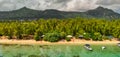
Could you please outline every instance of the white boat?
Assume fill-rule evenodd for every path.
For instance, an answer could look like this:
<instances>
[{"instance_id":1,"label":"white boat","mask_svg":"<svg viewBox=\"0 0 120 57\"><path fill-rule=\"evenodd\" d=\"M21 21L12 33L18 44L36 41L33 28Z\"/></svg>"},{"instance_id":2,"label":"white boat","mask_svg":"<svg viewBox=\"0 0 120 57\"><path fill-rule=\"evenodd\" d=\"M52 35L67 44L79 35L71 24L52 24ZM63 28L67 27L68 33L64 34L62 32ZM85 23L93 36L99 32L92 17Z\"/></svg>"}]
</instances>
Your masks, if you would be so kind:
<instances>
[{"instance_id":1,"label":"white boat","mask_svg":"<svg viewBox=\"0 0 120 57\"><path fill-rule=\"evenodd\" d=\"M107 48L104 46L101 47L102 51L103 50Z\"/></svg>"},{"instance_id":2,"label":"white boat","mask_svg":"<svg viewBox=\"0 0 120 57\"><path fill-rule=\"evenodd\" d=\"M86 49L90 51L94 50L90 47L90 45L89 44L85 44L84 47Z\"/></svg>"},{"instance_id":3,"label":"white boat","mask_svg":"<svg viewBox=\"0 0 120 57\"><path fill-rule=\"evenodd\" d=\"M86 47L84 48L90 51L94 50L90 47L83 46Z\"/></svg>"},{"instance_id":4,"label":"white boat","mask_svg":"<svg viewBox=\"0 0 120 57\"><path fill-rule=\"evenodd\" d=\"M120 43L116 44L120 47Z\"/></svg>"}]
</instances>

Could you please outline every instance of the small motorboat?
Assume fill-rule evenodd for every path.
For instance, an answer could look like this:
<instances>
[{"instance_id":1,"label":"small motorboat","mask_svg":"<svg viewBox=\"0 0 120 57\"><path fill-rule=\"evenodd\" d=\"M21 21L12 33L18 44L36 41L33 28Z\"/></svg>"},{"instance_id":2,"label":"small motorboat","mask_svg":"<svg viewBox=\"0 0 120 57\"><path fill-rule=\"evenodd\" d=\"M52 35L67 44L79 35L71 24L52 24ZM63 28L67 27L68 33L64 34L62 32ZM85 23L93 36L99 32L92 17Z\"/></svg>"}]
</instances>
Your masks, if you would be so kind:
<instances>
[{"instance_id":1,"label":"small motorboat","mask_svg":"<svg viewBox=\"0 0 120 57\"><path fill-rule=\"evenodd\" d=\"M117 47L120 47L120 43L116 44L119 46Z\"/></svg>"},{"instance_id":2,"label":"small motorboat","mask_svg":"<svg viewBox=\"0 0 120 57\"><path fill-rule=\"evenodd\" d=\"M107 48L104 46L101 47L102 51L103 50Z\"/></svg>"},{"instance_id":3,"label":"small motorboat","mask_svg":"<svg viewBox=\"0 0 120 57\"><path fill-rule=\"evenodd\" d=\"M94 50L90 47L90 44L86 44L85 43L84 48L90 51Z\"/></svg>"}]
</instances>

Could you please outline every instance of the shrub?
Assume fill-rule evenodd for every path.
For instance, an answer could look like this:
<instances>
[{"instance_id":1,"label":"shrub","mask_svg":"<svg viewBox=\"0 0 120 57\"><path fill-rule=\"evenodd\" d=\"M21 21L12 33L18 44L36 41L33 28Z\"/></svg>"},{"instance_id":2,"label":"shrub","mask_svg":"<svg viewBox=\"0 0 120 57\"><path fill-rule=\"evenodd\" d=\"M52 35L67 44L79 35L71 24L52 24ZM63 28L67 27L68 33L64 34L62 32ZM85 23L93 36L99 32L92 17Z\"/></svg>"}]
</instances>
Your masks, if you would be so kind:
<instances>
[{"instance_id":1,"label":"shrub","mask_svg":"<svg viewBox=\"0 0 120 57\"><path fill-rule=\"evenodd\" d=\"M39 41L40 39L39 35L36 33L35 32L34 39L34 40Z\"/></svg>"},{"instance_id":2,"label":"shrub","mask_svg":"<svg viewBox=\"0 0 120 57\"><path fill-rule=\"evenodd\" d=\"M90 34L88 33L84 33L84 35L83 35L85 40L90 40Z\"/></svg>"},{"instance_id":3,"label":"shrub","mask_svg":"<svg viewBox=\"0 0 120 57\"><path fill-rule=\"evenodd\" d=\"M51 42L58 42L60 39L61 38L59 33L55 32L51 33L49 33L45 34L45 38L44 36L43 40Z\"/></svg>"},{"instance_id":4,"label":"shrub","mask_svg":"<svg viewBox=\"0 0 120 57\"><path fill-rule=\"evenodd\" d=\"M91 36L92 40L97 41L102 41L102 35L98 32L94 32L96 33L91 33Z\"/></svg>"},{"instance_id":5,"label":"shrub","mask_svg":"<svg viewBox=\"0 0 120 57\"><path fill-rule=\"evenodd\" d=\"M61 39L65 39L66 37L66 33L65 32L61 32L60 35Z\"/></svg>"},{"instance_id":6,"label":"shrub","mask_svg":"<svg viewBox=\"0 0 120 57\"><path fill-rule=\"evenodd\" d=\"M64 39L67 41L71 41L71 38L67 37Z\"/></svg>"},{"instance_id":7,"label":"shrub","mask_svg":"<svg viewBox=\"0 0 120 57\"><path fill-rule=\"evenodd\" d=\"M18 36L17 34L17 39L23 39L22 35L20 33Z\"/></svg>"},{"instance_id":8,"label":"shrub","mask_svg":"<svg viewBox=\"0 0 120 57\"><path fill-rule=\"evenodd\" d=\"M8 39L12 39L12 36L10 35L9 34Z\"/></svg>"},{"instance_id":9,"label":"shrub","mask_svg":"<svg viewBox=\"0 0 120 57\"><path fill-rule=\"evenodd\" d=\"M34 33L34 39L37 41L42 40L42 37L40 37L44 34L39 30L35 30L37 31Z\"/></svg>"},{"instance_id":10,"label":"shrub","mask_svg":"<svg viewBox=\"0 0 120 57\"><path fill-rule=\"evenodd\" d=\"M103 35L102 38L104 40L108 40L109 38L107 36Z\"/></svg>"}]
</instances>

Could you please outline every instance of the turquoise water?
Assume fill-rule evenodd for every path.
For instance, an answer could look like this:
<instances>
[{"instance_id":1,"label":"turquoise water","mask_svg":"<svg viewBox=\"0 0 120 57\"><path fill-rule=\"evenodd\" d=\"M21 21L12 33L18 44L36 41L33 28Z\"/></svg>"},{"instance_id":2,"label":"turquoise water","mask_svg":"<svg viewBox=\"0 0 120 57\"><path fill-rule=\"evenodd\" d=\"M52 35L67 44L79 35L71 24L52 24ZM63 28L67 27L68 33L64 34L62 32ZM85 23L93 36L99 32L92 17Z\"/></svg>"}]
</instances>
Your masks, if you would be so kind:
<instances>
[{"instance_id":1,"label":"turquoise water","mask_svg":"<svg viewBox=\"0 0 120 57\"><path fill-rule=\"evenodd\" d=\"M1 45L0 48L0 56L7 57L120 57L120 47L119 47L115 45L91 45L91 46L93 49L93 51L89 51L84 48L83 45ZM105 50L101 50L101 46L106 46L106 49Z\"/></svg>"}]
</instances>

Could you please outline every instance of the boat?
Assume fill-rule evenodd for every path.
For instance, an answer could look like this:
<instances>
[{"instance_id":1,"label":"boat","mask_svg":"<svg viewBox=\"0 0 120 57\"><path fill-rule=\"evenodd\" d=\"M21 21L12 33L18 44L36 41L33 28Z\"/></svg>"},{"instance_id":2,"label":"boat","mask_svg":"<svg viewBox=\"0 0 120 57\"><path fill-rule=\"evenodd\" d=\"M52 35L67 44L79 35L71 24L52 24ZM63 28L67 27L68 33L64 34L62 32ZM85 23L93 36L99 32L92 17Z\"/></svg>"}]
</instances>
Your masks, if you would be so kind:
<instances>
[{"instance_id":1,"label":"boat","mask_svg":"<svg viewBox=\"0 0 120 57\"><path fill-rule=\"evenodd\" d=\"M90 47L90 44L86 44L85 43L84 48L90 51L94 50Z\"/></svg>"},{"instance_id":2,"label":"boat","mask_svg":"<svg viewBox=\"0 0 120 57\"><path fill-rule=\"evenodd\" d=\"M103 50L107 48L104 46L101 47L102 51Z\"/></svg>"},{"instance_id":3,"label":"boat","mask_svg":"<svg viewBox=\"0 0 120 57\"><path fill-rule=\"evenodd\" d=\"M117 47L120 47L120 43L116 44L119 46Z\"/></svg>"}]
</instances>

